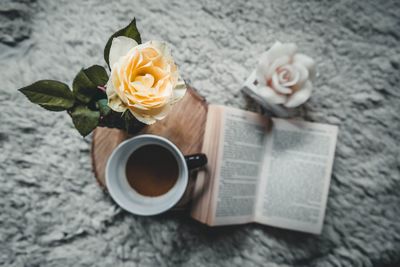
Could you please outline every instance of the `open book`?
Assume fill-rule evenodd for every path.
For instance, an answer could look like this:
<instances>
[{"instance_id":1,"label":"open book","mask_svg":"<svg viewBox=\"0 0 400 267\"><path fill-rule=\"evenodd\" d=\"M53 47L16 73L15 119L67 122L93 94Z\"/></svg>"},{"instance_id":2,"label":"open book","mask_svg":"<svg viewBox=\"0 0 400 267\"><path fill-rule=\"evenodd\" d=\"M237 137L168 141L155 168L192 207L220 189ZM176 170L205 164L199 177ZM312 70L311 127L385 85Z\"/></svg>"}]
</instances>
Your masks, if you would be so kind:
<instances>
[{"instance_id":1,"label":"open book","mask_svg":"<svg viewBox=\"0 0 400 267\"><path fill-rule=\"evenodd\" d=\"M322 228L329 187L338 130L336 126L306 122L298 120L270 119L256 113L220 106L210 105L208 112L202 151L208 156L208 166L206 170L199 172L195 183L193 204L191 214L194 219L212 226L249 223L254 222L284 228L318 234Z\"/></svg>"}]
</instances>

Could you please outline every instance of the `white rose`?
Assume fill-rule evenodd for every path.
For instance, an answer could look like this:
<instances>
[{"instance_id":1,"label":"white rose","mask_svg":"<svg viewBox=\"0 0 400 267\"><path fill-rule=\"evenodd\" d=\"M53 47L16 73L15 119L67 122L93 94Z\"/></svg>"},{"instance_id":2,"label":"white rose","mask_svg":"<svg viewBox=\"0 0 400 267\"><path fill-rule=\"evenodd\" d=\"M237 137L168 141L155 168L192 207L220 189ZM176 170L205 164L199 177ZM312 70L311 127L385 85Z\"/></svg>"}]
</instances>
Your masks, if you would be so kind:
<instances>
[{"instance_id":1,"label":"white rose","mask_svg":"<svg viewBox=\"0 0 400 267\"><path fill-rule=\"evenodd\" d=\"M156 41L152 41L139 45L133 39L121 36L113 39L110 51L109 60L111 70L111 74L107 86L108 105L115 111L122 112L129 110L135 118L146 124L152 124L158 120L163 119L168 113L173 105L185 95L186 89L186 85L180 76L169 49L165 43Z\"/></svg>"},{"instance_id":2,"label":"white rose","mask_svg":"<svg viewBox=\"0 0 400 267\"><path fill-rule=\"evenodd\" d=\"M261 55L256 71L257 88L255 93L268 103L273 104L281 104L286 107L291 108L297 107L307 101L311 95L313 86L313 82L315 78L315 63L313 59L303 54L297 52L297 46L292 43L284 43L276 42L270 49Z\"/></svg>"}]
</instances>

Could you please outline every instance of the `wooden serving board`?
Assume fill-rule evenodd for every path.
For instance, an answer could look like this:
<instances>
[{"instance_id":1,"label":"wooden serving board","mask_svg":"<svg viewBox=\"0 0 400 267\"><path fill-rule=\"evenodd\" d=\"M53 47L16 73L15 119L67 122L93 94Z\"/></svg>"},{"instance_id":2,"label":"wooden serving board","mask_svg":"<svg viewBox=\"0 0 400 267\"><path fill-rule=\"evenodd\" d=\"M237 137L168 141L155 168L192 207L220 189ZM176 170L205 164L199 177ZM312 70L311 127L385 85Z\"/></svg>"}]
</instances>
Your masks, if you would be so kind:
<instances>
[{"instance_id":1,"label":"wooden serving board","mask_svg":"<svg viewBox=\"0 0 400 267\"><path fill-rule=\"evenodd\" d=\"M138 134L153 134L165 137L174 143L185 155L197 153L201 151L207 113L207 103L204 98L199 95L195 89L189 87L186 94L183 99L176 104L166 118L152 125L146 127ZM92 147L91 151L93 170L98 183L106 190L105 175L105 170L108 159L115 148L122 142L127 139L133 137L122 130L99 127L94 130L92 138Z\"/></svg>"}]
</instances>

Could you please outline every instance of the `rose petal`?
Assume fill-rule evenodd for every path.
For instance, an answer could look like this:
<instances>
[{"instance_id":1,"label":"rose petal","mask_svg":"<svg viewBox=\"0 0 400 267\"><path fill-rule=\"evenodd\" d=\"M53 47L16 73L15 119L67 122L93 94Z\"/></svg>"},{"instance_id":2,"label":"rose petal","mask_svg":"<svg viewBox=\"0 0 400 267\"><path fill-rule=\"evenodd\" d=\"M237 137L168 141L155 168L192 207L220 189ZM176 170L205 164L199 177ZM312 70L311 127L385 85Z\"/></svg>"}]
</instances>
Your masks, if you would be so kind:
<instances>
[{"instance_id":1,"label":"rose petal","mask_svg":"<svg viewBox=\"0 0 400 267\"><path fill-rule=\"evenodd\" d=\"M171 105L168 105L168 104L164 106L160 111L160 112L152 116L157 120L161 120L165 118L168 114L171 108Z\"/></svg>"},{"instance_id":2,"label":"rose petal","mask_svg":"<svg viewBox=\"0 0 400 267\"><path fill-rule=\"evenodd\" d=\"M171 51L170 50L167 44L164 42L153 40L154 41L150 41L145 44L149 45L157 49L160 54L165 58L166 56L168 59L172 59Z\"/></svg>"},{"instance_id":3,"label":"rose petal","mask_svg":"<svg viewBox=\"0 0 400 267\"><path fill-rule=\"evenodd\" d=\"M151 88L153 85L155 80L153 75L151 75L147 73L148 74L146 74L142 76L137 76L135 79L136 82L140 82L146 87Z\"/></svg>"},{"instance_id":4,"label":"rose petal","mask_svg":"<svg viewBox=\"0 0 400 267\"><path fill-rule=\"evenodd\" d=\"M288 81L282 82L280 82L281 85L285 87L290 87L298 83L298 82L300 78L300 74L298 70L292 65L286 65L285 68L288 72L290 78ZM279 80L281 81L281 74L279 74Z\"/></svg>"},{"instance_id":5,"label":"rose petal","mask_svg":"<svg viewBox=\"0 0 400 267\"><path fill-rule=\"evenodd\" d=\"M308 100L311 95L312 91L312 83L308 80L304 85L304 86L294 93L288 97L287 102L283 104L285 106L289 108L293 108L298 106L302 104Z\"/></svg>"},{"instance_id":6,"label":"rose petal","mask_svg":"<svg viewBox=\"0 0 400 267\"><path fill-rule=\"evenodd\" d=\"M113 85L112 78L113 77L110 77L106 85L106 92L107 96L112 96L110 95L115 94L115 89Z\"/></svg>"},{"instance_id":7,"label":"rose petal","mask_svg":"<svg viewBox=\"0 0 400 267\"><path fill-rule=\"evenodd\" d=\"M178 81L173 91L173 95L172 102L170 103L174 103L178 101L184 97L186 93L187 89L185 82L179 77Z\"/></svg>"},{"instance_id":8,"label":"rose petal","mask_svg":"<svg viewBox=\"0 0 400 267\"><path fill-rule=\"evenodd\" d=\"M126 106L121 100L116 92L112 82L112 81L111 77L107 83L107 85L106 92L108 100L108 106L113 110L117 112L122 112L126 110L127 108Z\"/></svg>"},{"instance_id":9,"label":"rose petal","mask_svg":"<svg viewBox=\"0 0 400 267\"><path fill-rule=\"evenodd\" d=\"M123 84L121 84L119 89L117 90L116 91L117 94L123 103L127 103L128 101L125 90L124 91L124 87Z\"/></svg>"},{"instance_id":10,"label":"rose petal","mask_svg":"<svg viewBox=\"0 0 400 267\"><path fill-rule=\"evenodd\" d=\"M284 94L288 94L292 93L292 90L290 88L284 87L284 86L280 84L279 80L279 76L277 72L275 72L272 77L272 88L278 92L279 93Z\"/></svg>"},{"instance_id":11,"label":"rose petal","mask_svg":"<svg viewBox=\"0 0 400 267\"><path fill-rule=\"evenodd\" d=\"M167 104L165 105L160 107L145 111L141 110L137 110L136 107L130 107L130 112L140 121L144 123L149 125L154 123L158 120L162 120L163 119L167 116L171 109L171 105Z\"/></svg>"},{"instance_id":12,"label":"rose petal","mask_svg":"<svg viewBox=\"0 0 400 267\"><path fill-rule=\"evenodd\" d=\"M297 90L297 88L301 88L304 86L305 82L309 80L309 72L307 68L303 65L298 63L294 63L293 65L300 75L299 79L297 83L294 87L295 87L295 90Z\"/></svg>"},{"instance_id":13,"label":"rose petal","mask_svg":"<svg viewBox=\"0 0 400 267\"><path fill-rule=\"evenodd\" d=\"M127 108L125 104L121 101L119 97L116 94L108 98L108 106L113 110L117 112L124 112Z\"/></svg>"},{"instance_id":14,"label":"rose petal","mask_svg":"<svg viewBox=\"0 0 400 267\"><path fill-rule=\"evenodd\" d=\"M287 64L290 62L290 57L288 56L284 56L275 60L270 66L267 73L266 74L266 80L268 81L272 78L273 74L278 70L276 69Z\"/></svg>"},{"instance_id":15,"label":"rose petal","mask_svg":"<svg viewBox=\"0 0 400 267\"><path fill-rule=\"evenodd\" d=\"M287 56L287 57L292 58L295 54L297 50L297 46L293 43L286 43L282 44L278 40L266 53L265 57L269 60L268 61L272 63L279 58Z\"/></svg>"},{"instance_id":16,"label":"rose petal","mask_svg":"<svg viewBox=\"0 0 400 267\"><path fill-rule=\"evenodd\" d=\"M293 63L299 64L305 66L308 70L310 79L313 81L315 79L316 71L316 65L314 60L310 57L304 54L298 53L294 55L293 59Z\"/></svg>"},{"instance_id":17,"label":"rose petal","mask_svg":"<svg viewBox=\"0 0 400 267\"><path fill-rule=\"evenodd\" d=\"M120 37L113 38L110 50L109 57L109 64L111 68L119 59L121 57L126 55L130 49L138 45L138 43L133 39L123 36L118 36Z\"/></svg>"},{"instance_id":18,"label":"rose petal","mask_svg":"<svg viewBox=\"0 0 400 267\"><path fill-rule=\"evenodd\" d=\"M261 87L257 87L257 91L255 91L255 93L268 103L271 104L282 104L286 102L287 98L286 96L278 93L274 90L271 88L267 86L259 86Z\"/></svg>"},{"instance_id":19,"label":"rose petal","mask_svg":"<svg viewBox=\"0 0 400 267\"><path fill-rule=\"evenodd\" d=\"M131 109L129 109L129 110L136 119L145 124L150 125L155 123L156 121L157 120L152 117L143 115L142 115L138 113Z\"/></svg>"},{"instance_id":20,"label":"rose petal","mask_svg":"<svg viewBox=\"0 0 400 267\"><path fill-rule=\"evenodd\" d=\"M255 78L258 83L259 84L263 85L267 85L267 83L266 79L264 75L267 72L263 70L268 68L265 68L265 66L262 66L258 65L256 69L255 76Z\"/></svg>"},{"instance_id":21,"label":"rose petal","mask_svg":"<svg viewBox=\"0 0 400 267\"><path fill-rule=\"evenodd\" d=\"M269 61L269 55L267 50L266 52L265 52L261 54L258 62L260 63L262 62Z\"/></svg>"},{"instance_id":22,"label":"rose petal","mask_svg":"<svg viewBox=\"0 0 400 267\"><path fill-rule=\"evenodd\" d=\"M130 85L138 92L147 92L149 89L149 87L148 87L141 82L137 81L133 82L131 82Z\"/></svg>"}]
</instances>

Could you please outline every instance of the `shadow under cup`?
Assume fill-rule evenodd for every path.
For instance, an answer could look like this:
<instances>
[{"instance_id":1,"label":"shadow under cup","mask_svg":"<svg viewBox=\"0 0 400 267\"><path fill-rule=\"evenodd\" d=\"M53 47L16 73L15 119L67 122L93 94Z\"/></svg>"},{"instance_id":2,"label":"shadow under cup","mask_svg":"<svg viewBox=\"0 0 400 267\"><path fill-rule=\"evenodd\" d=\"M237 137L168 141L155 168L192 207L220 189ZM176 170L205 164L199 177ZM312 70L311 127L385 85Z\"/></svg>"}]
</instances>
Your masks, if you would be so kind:
<instances>
[{"instance_id":1,"label":"shadow under cup","mask_svg":"<svg viewBox=\"0 0 400 267\"><path fill-rule=\"evenodd\" d=\"M127 140L120 144L112 153L107 163L106 170L106 186L111 196L117 204L126 210L134 214L147 216L154 215L164 212L172 208L181 198L185 192L188 185L189 173L188 167L185 158L178 148L171 142L163 137L152 135L141 135ZM157 196L147 196L140 194L132 188L128 181L126 173L126 165L131 154L140 148L149 145L158 145L168 150L175 159L178 167L178 176L174 186L164 194Z\"/></svg>"}]
</instances>

